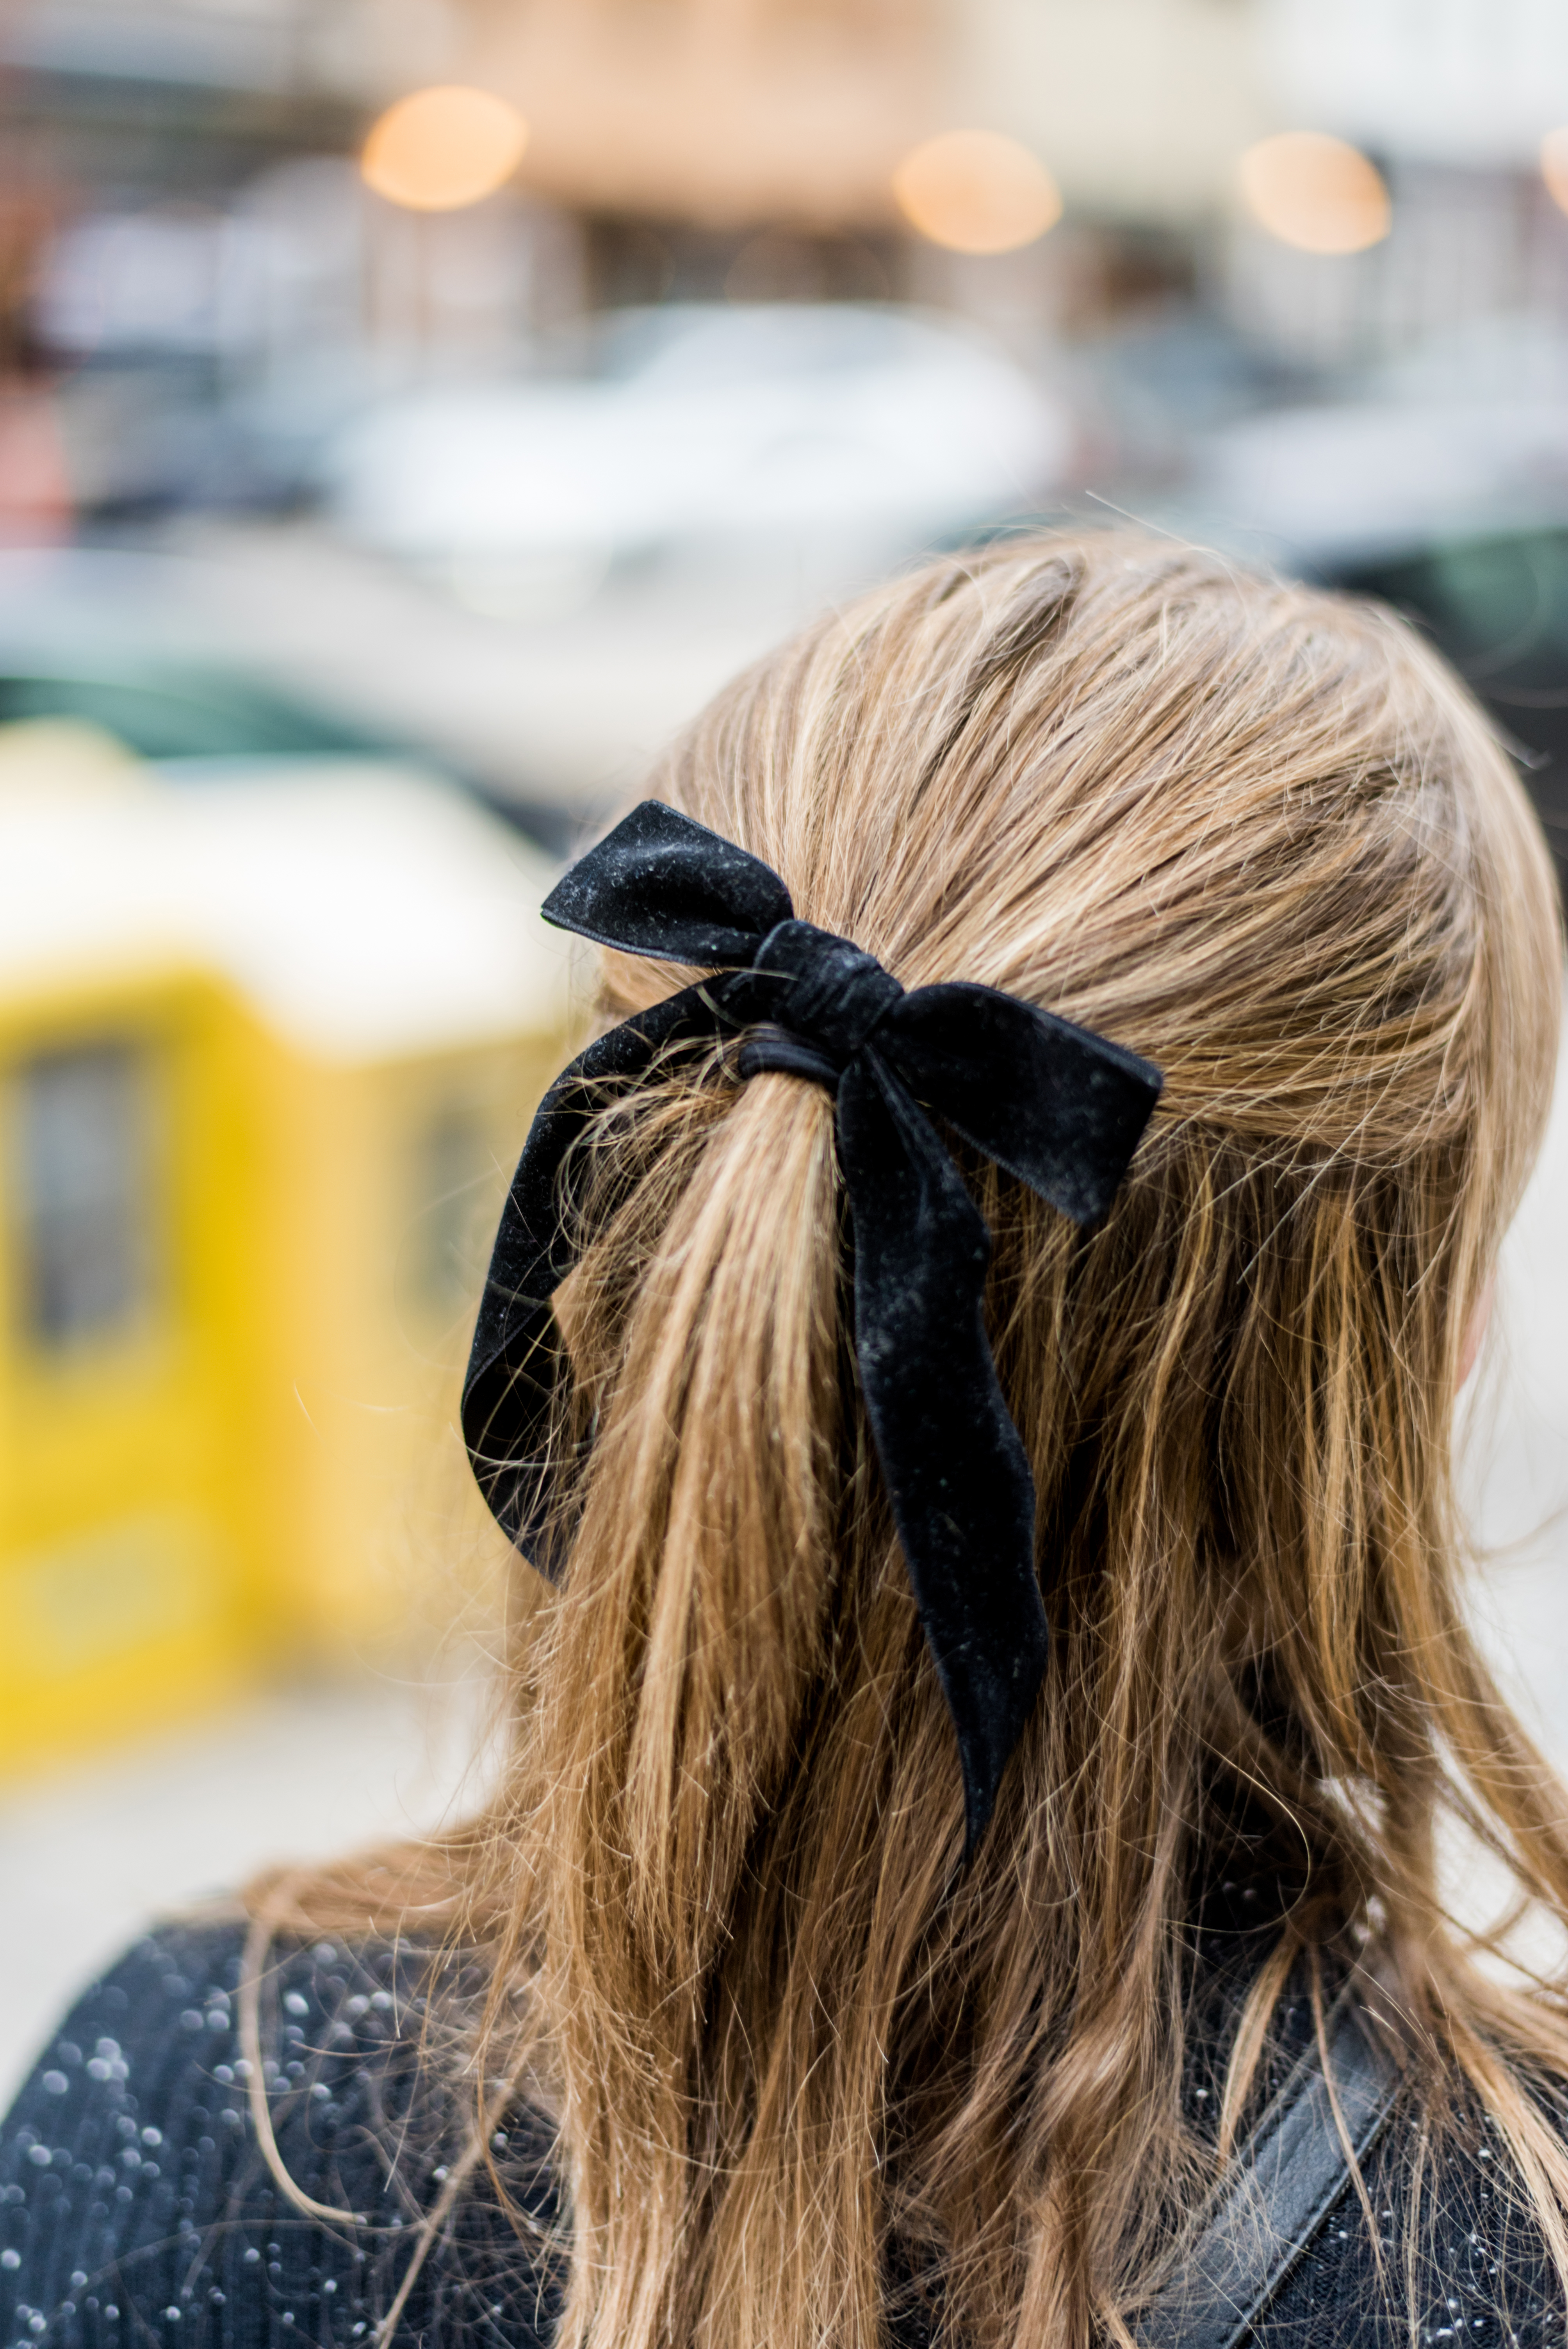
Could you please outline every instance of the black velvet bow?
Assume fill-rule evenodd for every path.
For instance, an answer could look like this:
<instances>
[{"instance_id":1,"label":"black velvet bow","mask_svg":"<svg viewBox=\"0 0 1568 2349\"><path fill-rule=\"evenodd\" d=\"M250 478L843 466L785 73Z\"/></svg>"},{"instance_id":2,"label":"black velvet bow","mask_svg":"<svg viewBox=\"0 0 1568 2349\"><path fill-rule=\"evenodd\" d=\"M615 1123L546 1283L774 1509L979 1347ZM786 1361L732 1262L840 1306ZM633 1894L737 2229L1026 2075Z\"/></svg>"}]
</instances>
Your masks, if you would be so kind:
<instances>
[{"instance_id":1,"label":"black velvet bow","mask_svg":"<svg viewBox=\"0 0 1568 2349\"><path fill-rule=\"evenodd\" d=\"M569 1153L603 1102L606 1084L634 1082L670 1040L744 1030L738 1072L784 1071L821 1084L836 1094L836 1138L852 1225L854 1346L868 1417L923 1626L958 1738L971 1853L991 1816L1002 1774L1029 1715L1046 1667L1049 1634L1035 1561L1034 1490L1028 1462L997 1381L982 1311L991 1237L931 1115L1081 1225L1107 1210L1161 1091L1160 1072L1132 1053L1003 992L959 981L907 991L871 955L797 918L786 885L768 865L668 807L646 801L578 863L543 903L548 921L621 951L719 972L602 1036L563 1071L542 1103L512 1183L481 1303L462 1403L463 1429L478 1480L501 1526L546 1573L560 1566L539 1549L549 1506L546 1453L552 1400L566 1366L549 1299L574 1261Z\"/></svg>"}]
</instances>

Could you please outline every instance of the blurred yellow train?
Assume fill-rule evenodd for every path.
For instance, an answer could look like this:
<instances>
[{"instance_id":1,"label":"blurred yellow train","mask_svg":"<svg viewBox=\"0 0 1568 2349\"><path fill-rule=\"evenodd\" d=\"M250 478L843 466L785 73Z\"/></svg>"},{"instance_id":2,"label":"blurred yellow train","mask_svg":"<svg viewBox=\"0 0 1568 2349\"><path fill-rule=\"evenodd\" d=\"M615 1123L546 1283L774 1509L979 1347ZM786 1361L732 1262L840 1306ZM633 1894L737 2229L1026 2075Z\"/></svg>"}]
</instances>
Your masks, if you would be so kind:
<instances>
[{"instance_id":1,"label":"blurred yellow train","mask_svg":"<svg viewBox=\"0 0 1568 2349\"><path fill-rule=\"evenodd\" d=\"M484 1539L447 1462L466 1327L502 1190L533 1108L566 1043L566 957L536 915L549 869L510 832L457 792L413 773L335 762L176 786L85 729L47 723L0 730L0 1769L15 1768L220 1702L268 1671L396 1649L419 1620L418 1586L428 1567Z\"/></svg>"}]
</instances>

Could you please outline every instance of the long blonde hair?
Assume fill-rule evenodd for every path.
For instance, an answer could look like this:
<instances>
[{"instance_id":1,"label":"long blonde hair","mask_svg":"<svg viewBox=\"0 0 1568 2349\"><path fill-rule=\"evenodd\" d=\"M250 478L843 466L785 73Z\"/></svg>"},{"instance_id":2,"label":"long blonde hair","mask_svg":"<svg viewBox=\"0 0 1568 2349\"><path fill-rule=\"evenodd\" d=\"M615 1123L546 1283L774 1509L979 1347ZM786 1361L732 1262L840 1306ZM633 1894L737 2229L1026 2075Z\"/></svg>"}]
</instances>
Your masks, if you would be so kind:
<instances>
[{"instance_id":1,"label":"long blonde hair","mask_svg":"<svg viewBox=\"0 0 1568 2349\"><path fill-rule=\"evenodd\" d=\"M561 1313L596 1434L564 1587L548 1592L519 1568L508 1768L483 1817L399 1879L488 1957L481 2076L521 2072L555 2114L567 2219L561 2349L873 2349L894 2278L924 2279L945 2338L1000 2348L1116 2337L1215 2157L1182 2119L1194 1902L1241 1802L1291 1895L1243 2014L1224 2085L1221 2158L1247 2110L1270 2007L1293 1960L1379 1961L1433 2128L1459 2092L1486 2104L1557 2260L1567 2254L1568 2159L1527 2085L1568 2070L1568 1996L1505 1979L1443 1910L1438 1839L1452 1818L1500 1857L1523 1898L1568 1922L1568 1799L1500 1699L1462 1619L1450 1431L1464 1337L1540 1139L1554 1065L1562 975L1556 895L1538 828L1483 716L1410 630L1383 609L1256 577L1181 545L1110 532L1026 538L935 564L830 616L727 689L668 754L650 789L774 865L803 917L869 948L909 986L956 977L1006 988L1130 1046L1165 1071L1162 1102L1110 1216L1087 1237L990 1168L970 1170L997 1238L988 1308L1002 1383L1032 1458L1053 1653L1047 1686L969 1873L954 1744L871 1454L847 1341L830 1099L780 1074L740 1083L725 1050L681 1057L599 1119L589 1243ZM614 1019L692 977L610 958L601 1009ZM310 1909L366 1917L369 1877L347 1871Z\"/></svg>"}]
</instances>

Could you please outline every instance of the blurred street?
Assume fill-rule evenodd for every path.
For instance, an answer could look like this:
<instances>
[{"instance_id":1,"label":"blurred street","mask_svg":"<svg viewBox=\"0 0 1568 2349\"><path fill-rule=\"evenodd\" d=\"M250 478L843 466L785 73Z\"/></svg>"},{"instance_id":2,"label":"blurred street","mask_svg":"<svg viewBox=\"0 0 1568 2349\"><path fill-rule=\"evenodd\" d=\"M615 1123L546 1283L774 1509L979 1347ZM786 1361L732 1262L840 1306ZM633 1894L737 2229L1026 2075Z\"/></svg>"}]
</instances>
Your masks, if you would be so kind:
<instances>
[{"instance_id":1,"label":"blurred street","mask_svg":"<svg viewBox=\"0 0 1568 2349\"><path fill-rule=\"evenodd\" d=\"M0 2095L58 2003L145 1919L282 1861L428 1828L472 1799L497 1557L474 1496L453 1505L452 1402L499 1201L535 1103L575 1031L564 951L536 917L550 876L717 686L791 628L920 557L1047 520L1124 516L1398 606L1460 667L1500 728L1568 878L1568 16L1534 0L670 0L655 8L522 0L16 0L0 8L0 1880L23 1927L0 1952ZM1492 1344L1466 1406L1478 1621L1550 1753L1568 1764L1568 1084L1505 1263Z\"/></svg>"}]
</instances>

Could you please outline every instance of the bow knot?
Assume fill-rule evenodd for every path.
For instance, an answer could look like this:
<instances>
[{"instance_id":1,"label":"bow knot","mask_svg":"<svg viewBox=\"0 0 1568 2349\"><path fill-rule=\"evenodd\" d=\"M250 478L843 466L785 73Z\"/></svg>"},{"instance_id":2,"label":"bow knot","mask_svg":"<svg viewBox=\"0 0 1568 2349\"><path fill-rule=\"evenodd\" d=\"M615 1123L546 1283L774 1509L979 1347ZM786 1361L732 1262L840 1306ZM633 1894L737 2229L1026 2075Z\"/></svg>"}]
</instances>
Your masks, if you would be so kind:
<instances>
[{"instance_id":1,"label":"bow knot","mask_svg":"<svg viewBox=\"0 0 1568 2349\"><path fill-rule=\"evenodd\" d=\"M561 1562L542 1547L552 1517L549 1445L556 1391L571 1373L549 1300L574 1263L580 1221L570 1192L590 1154L574 1149L603 1106L606 1083L636 1084L667 1044L742 1030L739 1075L779 1070L830 1090L852 1238L854 1348L865 1408L926 1640L956 1733L965 1798L966 1851L975 1847L1045 1676L1049 1637L1035 1558L1034 1491L1028 1462L998 1383L983 1317L991 1236L925 1103L960 1138L1082 1225L1107 1210L1161 1091L1160 1072L1124 1049L995 989L957 981L907 990L868 953L796 917L788 888L769 866L667 807L646 801L575 865L544 902L546 919L612 947L717 973L602 1035L561 1074L540 1108L512 1183L479 1313L461 1413L473 1470L500 1525L547 1574Z\"/></svg>"},{"instance_id":2,"label":"bow knot","mask_svg":"<svg viewBox=\"0 0 1568 2349\"><path fill-rule=\"evenodd\" d=\"M898 980L873 957L845 939L792 917L777 925L761 943L752 967L760 976L784 978L790 982L773 1010L776 1022L820 1051L841 1072L905 991Z\"/></svg>"}]
</instances>

